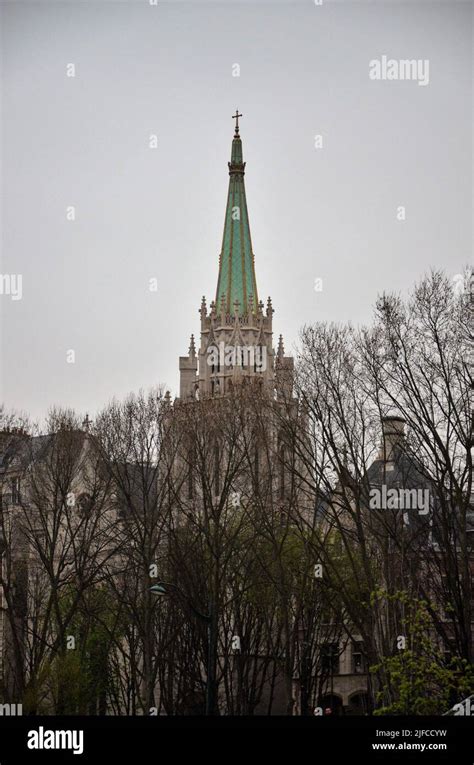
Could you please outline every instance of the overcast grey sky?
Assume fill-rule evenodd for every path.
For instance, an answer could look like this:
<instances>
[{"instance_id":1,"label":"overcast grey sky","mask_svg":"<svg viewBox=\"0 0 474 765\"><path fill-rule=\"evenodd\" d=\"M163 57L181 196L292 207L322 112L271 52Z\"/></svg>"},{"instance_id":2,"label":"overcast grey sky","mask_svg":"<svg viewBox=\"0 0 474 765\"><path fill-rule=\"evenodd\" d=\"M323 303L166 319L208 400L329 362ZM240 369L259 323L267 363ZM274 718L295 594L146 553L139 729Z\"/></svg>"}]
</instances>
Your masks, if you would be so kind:
<instances>
[{"instance_id":1,"label":"overcast grey sky","mask_svg":"<svg viewBox=\"0 0 474 765\"><path fill-rule=\"evenodd\" d=\"M214 298L225 208L234 111L239 107L246 173L246 186L260 298L273 297L275 333L283 333L288 352L304 323L322 320L369 322L376 295L386 289L404 292L433 265L456 275L472 257L472 2L325 2L319 7L313 0L190 2L136 0L1 2L2 168L2 274L22 274L22 300L0 295L2 322L1 370L2 398L7 405L41 418L51 404L70 406L91 415L112 397L162 382L178 392L178 356L187 352L190 332L198 335L200 297ZM429 85L412 81L376 81L369 79L369 60L387 58L429 60ZM68 222L65 209L74 205L77 219ZM406 207L406 221L397 220L397 207ZM69 63L75 64L76 77L65 76ZM323 292L314 292L316 278L323 278ZM157 149L148 148L151 134L157 134ZM67 363L67 350L75 350L75 364ZM148 290L151 278L159 280L156 293ZM315 148L315 135L322 135L323 148Z\"/></svg>"}]
</instances>

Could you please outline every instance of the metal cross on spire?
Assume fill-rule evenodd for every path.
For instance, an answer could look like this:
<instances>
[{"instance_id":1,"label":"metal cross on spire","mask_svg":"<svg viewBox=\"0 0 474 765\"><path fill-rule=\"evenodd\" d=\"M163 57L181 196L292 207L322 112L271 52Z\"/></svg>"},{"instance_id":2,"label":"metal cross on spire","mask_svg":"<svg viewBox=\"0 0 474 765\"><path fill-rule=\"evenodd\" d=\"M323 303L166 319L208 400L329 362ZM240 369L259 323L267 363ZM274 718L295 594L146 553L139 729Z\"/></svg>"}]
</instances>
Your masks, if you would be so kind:
<instances>
[{"instance_id":1,"label":"metal cross on spire","mask_svg":"<svg viewBox=\"0 0 474 765\"><path fill-rule=\"evenodd\" d=\"M243 116L241 113L240 115L237 108L236 110L236 114L231 116L234 119L236 119L235 132L236 135L240 134L239 133L239 121L238 123L239 117Z\"/></svg>"}]
</instances>

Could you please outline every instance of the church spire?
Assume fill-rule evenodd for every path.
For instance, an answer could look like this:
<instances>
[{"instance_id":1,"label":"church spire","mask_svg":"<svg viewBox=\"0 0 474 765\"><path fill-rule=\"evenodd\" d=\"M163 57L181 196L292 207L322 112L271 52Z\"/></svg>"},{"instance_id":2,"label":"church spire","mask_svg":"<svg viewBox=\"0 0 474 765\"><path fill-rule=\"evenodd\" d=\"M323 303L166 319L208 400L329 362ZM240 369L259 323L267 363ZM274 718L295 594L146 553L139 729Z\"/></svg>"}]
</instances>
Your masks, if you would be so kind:
<instances>
[{"instance_id":1,"label":"church spire","mask_svg":"<svg viewBox=\"0 0 474 765\"><path fill-rule=\"evenodd\" d=\"M244 182L245 162L243 162L242 143L239 132L239 119L242 115L237 111L233 117L236 121L231 153L231 160L228 164L230 177L221 253L219 260L219 272L216 296L216 304L220 306L224 303L226 314L233 314L235 304L238 300L240 314L256 313L258 298L251 238Z\"/></svg>"}]
</instances>

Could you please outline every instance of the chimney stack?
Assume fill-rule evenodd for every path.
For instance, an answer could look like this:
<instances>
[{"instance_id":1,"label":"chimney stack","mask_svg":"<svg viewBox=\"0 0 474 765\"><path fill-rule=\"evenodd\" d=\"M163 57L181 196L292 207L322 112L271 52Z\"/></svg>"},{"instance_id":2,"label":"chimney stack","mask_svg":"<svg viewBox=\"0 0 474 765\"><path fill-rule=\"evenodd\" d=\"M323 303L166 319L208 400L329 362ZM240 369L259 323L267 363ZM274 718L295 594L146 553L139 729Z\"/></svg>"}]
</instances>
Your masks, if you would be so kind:
<instances>
[{"instance_id":1,"label":"chimney stack","mask_svg":"<svg viewBox=\"0 0 474 765\"><path fill-rule=\"evenodd\" d=\"M400 451L403 447L405 436L405 428L406 422L404 418L399 416L391 415L382 418L382 430L383 436L381 457L386 461L393 461L395 456L395 452Z\"/></svg>"}]
</instances>

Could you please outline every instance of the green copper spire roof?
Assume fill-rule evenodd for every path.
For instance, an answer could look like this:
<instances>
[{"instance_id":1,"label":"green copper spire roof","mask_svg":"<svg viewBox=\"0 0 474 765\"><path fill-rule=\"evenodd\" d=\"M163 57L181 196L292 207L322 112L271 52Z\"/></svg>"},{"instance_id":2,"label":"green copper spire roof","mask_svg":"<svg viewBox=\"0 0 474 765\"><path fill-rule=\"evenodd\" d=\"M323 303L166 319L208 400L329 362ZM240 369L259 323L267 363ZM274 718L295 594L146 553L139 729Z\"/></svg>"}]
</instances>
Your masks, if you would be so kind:
<instances>
[{"instance_id":1,"label":"green copper spire roof","mask_svg":"<svg viewBox=\"0 0 474 765\"><path fill-rule=\"evenodd\" d=\"M243 160L242 148L238 120L241 115L237 112L232 118L236 119L235 133L232 143L231 160L228 164L230 177L222 245L219 261L219 272L216 296L216 307L219 312L224 298L225 313L234 314L236 300L239 304L238 311L240 315L255 312L258 304L257 288L245 190L244 180L245 164Z\"/></svg>"}]
</instances>

